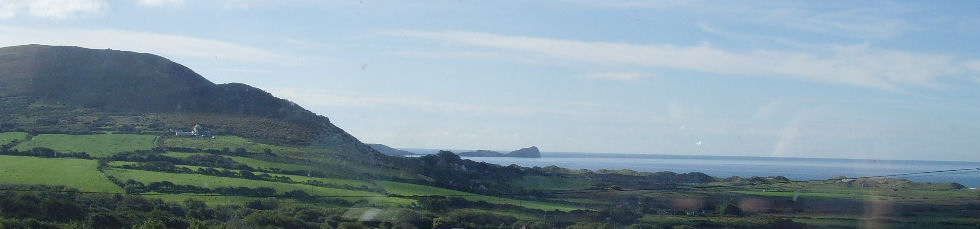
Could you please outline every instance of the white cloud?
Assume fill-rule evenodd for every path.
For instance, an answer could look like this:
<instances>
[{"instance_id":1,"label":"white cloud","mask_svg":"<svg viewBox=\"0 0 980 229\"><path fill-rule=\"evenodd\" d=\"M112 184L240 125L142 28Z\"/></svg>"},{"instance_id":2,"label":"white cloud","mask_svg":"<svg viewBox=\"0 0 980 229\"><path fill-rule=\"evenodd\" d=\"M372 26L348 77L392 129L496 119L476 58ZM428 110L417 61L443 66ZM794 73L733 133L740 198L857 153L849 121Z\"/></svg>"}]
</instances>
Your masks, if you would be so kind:
<instances>
[{"instance_id":1,"label":"white cloud","mask_svg":"<svg viewBox=\"0 0 980 229\"><path fill-rule=\"evenodd\" d=\"M646 76L645 74L632 72L600 72L596 73L590 73L583 76L587 78L606 79L616 80L623 81L629 81L638 79Z\"/></svg>"},{"instance_id":2,"label":"white cloud","mask_svg":"<svg viewBox=\"0 0 980 229\"><path fill-rule=\"evenodd\" d=\"M21 14L26 14L34 17L53 20L63 20L103 14L109 10L109 4L103 0L0 0L0 19L12 18Z\"/></svg>"},{"instance_id":3,"label":"white cloud","mask_svg":"<svg viewBox=\"0 0 980 229\"><path fill-rule=\"evenodd\" d=\"M306 106L350 106L371 108L388 107L408 108L450 113L460 112L479 113L497 115L524 116L541 112L536 109L511 106L498 106L480 105L434 101L423 98L399 97L369 96L358 96L347 94L331 92L326 90L312 89L288 88L274 88L269 91L276 95Z\"/></svg>"},{"instance_id":4,"label":"white cloud","mask_svg":"<svg viewBox=\"0 0 980 229\"><path fill-rule=\"evenodd\" d=\"M497 51L493 52L477 51L388 51L383 54L402 57L421 58L459 59L489 60L494 61L506 60L507 61L516 61L529 64L541 64L541 62L533 58L528 56L512 55L508 55L509 53Z\"/></svg>"},{"instance_id":5,"label":"white cloud","mask_svg":"<svg viewBox=\"0 0 980 229\"><path fill-rule=\"evenodd\" d=\"M79 46L88 48L126 50L126 51L145 52L170 57L181 57L201 59L216 59L254 63L289 63L289 59L279 54L253 47L222 41L198 38L178 35L162 34L109 29L26 28L22 27L0 26L0 46L34 44Z\"/></svg>"},{"instance_id":6,"label":"white cloud","mask_svg":"<svg viewBox=\"0 0 980 229\"><path fill-rule=\"evenodd\" d=\"M827 46L825 53L797 51L769 50L760 49L736 52L713 47L707 44L696 46L676 46L668 44L655 44L643 45L624 43L579 41L459 31L392 31L385 34L499 49L513 52L517 55L533 54L545 59L580 62L599 65L627 65L656 68L672 68L724 75L787 77L823 82L852 85L878 89L899 90L907 86L937 86L937 78L960 74L966 70L951 56L872 48L868 45L840 46Z\"/></svg>"},{"instance_id":7,"label":"white cloud","mask_svg":"<svg viewBox=\"0 0 980 229\"><path fill-rule=\"evenodd\" d=\"M184 4L186 0L138 0L138 3L145 6L180 6Z\"/></svg>"},{"instance_id":8,"label":"white cloud","mask_svg":"<svg viewBox=\"0 0 980 229\"><path fill-rule=\"evenodd\" d=\"M980 60L971 60L973 61L968 61L964 63L964 66L974 71L980 72Z\"/></svg>"},{"instance_id":9,"label":"white cloud","mask_svg":"<svg viewBox=\"0 0 980 229\"><path fill-rule=\"evenodd\" d=\"M617 1L595 0L578 0L578 2L588 5L607 7L631 10L640 9L648 10L653 9L673 12L682 11L714 16L719 16L727 21L734 19L766 26L780 27L827 35L860 38L890 38L915 29L917 27L907 22L902 14L916 10L918 7L895 4L884 4L873 2L866 4L847 4L843 7L835 7L827 4L787 1L708 1L690 0L686 1L666 0L637 0Z\"/></svg>"},{"instance_id":10,"label":"white cloud","mask_svg":"<svg viewBox=\"0 0 980 229\"><path fill-rule=\"evenodd\" d=\"M718 35L723 37L742 40L754 43L767 44L772 44L773 42L794 47L811 48L823 48L817 45L802 43L783 38L754 34L734 32L722 30L714 27L706 23L698 23L698 27L703 31L709 33Z\"/></svg>"},{"instance_id":11,"label":"white cloud","mask_svg":"<svg viewBox=\"0 0 980 229\"><path fill-rule=\"evenodd\" d=\"M968 61L964 63L964 67L968 68L974 72L980 72L980 60L971 60L973 61ZM974 74L972 80L977 83L980 84L980 74Z\"/></svg>"},{"instance_id":12,"label":"white cloud","mask_svg":"<svg viewBox=\"0 0 980 229\"><path fill-rule=\"evenodd\" d=\"M448 102L419 97L361 95L318 89L292 88L273 88L267 91L277 96L307 107L328 106L371 108L383 108L408 109L443 114L455 114L462 113L495 116L528 117L532 116L556 118L592 122L596 120L615 120L625 122L641 123L654 122L665 122L670 119L665 115L622 112L589 112L578 107L565 108L561 107L553 107L506 105L494 105ZM673 105L668 108L670 113L675 115L677 107Z\"/></svg>"}]
</instances>

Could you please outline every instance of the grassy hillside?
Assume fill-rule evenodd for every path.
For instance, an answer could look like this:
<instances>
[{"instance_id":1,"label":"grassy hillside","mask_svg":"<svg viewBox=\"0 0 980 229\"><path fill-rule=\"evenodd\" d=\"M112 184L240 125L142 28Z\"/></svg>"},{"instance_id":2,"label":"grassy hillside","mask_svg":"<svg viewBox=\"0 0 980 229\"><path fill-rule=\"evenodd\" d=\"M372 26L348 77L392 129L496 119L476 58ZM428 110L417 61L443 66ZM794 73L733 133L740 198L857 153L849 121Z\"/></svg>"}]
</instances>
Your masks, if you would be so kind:
<instances>
[{"instance_id":1,"label":"grassy hillside","mask_svg":"<svg viewBox=\"0 0 980 229\"><path fill-rule=\"evenodd\" d=\"M525 208L549 211L555 210L564 211L579 210L583 208L565 204L560 204L537 201L531 201L510 199L498 197L480 195L447 189L422 185L394 182L381 181L377 183L391 194L407 196L422 195L432 195L453 196L463 198L472 201L482 201L497 204L504 204L520 206Z\"/></svg>"},{"instance_id":2,"label":"grassy hillside","mask_svg":"<svg viewBox=\"0 0 980 229\"><path fill-rule=\"evenodd\" d=\"M291 145L321 145L338 151L362 154L378 154L376 152L330 122L328 118L313 113L289 101L275 97L261 89L238 83L214 84L187 67L156 55L106 49L90 49L75 47L34 45L0 47L0 109L0 131L21 130L35 130L51 133L91 133L95 131L116 130L126 132L135 131L142 127L146 130L163 132L170 128L188 128L196 124L214 126L221 135L244 136L264 142Z\"/></svg>"},{"instance_id":3,"label":"grassy hillside","mask_svg":"<svg viewBox=\"0 0 980 229\"><path fill-rule=\"evenodd\" d=\"M285 170L319 170L311 166L304 165L300 165L284 163L278 163L260 160L252 158L236 156L222 156L228 158L229 158L235 161L257 169L269 169L273 168ZM180 158L184 158L195 155L209 155L206 153L194 153L172 152L167 152L162 155Z\"/></svg>"},{"instance_id":4,"label":"grassy hillside","mask_svg":"<svg viewBox=\"0 0 980 229\"><path fill-rule=\"evenodd\" d=\"M235 150L240 148L252 153L262 153L267 149L279 153L304 152L310 152L315 150L306 149L298 147L281 146L254 142L244 138L235 136L216 136L215 139L191 137L166 137L164 140L164 146L169 147L176 147L185 148L222 150L224 149Z\"/></svg>"},{"instance_id":5,"label":"grassy hillside","mask_svg":"<svg viewBox=\"0 0 980 229\"><path fill-rule=\"evenodd\" d=\"M2 145L10 143L16 140L22 141L26 139L27 135L27 133L21 132L2 132L4 133L0 133L0 145Z\"/></svg>"},{"instance_id":6,"label":"grassy hillside","mask_svg":"<svg viewBox=\"0 0 980 229\"><path fill-rule=\"evenodd\" d=\"M151 150L155 145L156 136L148 135L119 134L79 135L51 134L43 134L35 136L29 141L18 144L15 149L22 151L27 151L37 147L43 147L52 149L61 152L85 152L94 157L103 157L110 156L116 153L129 151L142 150Z\"/></svg>"},{"instance_id":7,"label":"grassy hillside","mask_svg":"<svg viewBox=\"0 0 980 229\"><path fill-rule=\"evenodd\" d=\"M97 165L97 161L93 160L72 159L62 158L42 158L19 156L12 156L0 155L0 183L5 184L44 185L56 186L61 185L77 188L84 191L101 192L110 192L121 193L122 189L109 181L105 176L96 170Z\"/></svg>"},{"instance_id":8,"label":"grassy hillside","mask_svg":"<svg viewBox=\"0 0 980 229\"><path fill-rule=\"evenodd\" d=\"M517 187L526 189L555 190L576 190L590 187L595 183L588 180L582 179L570 179L566 177L554 176L525 176L511 182Z\"/></svg>"},{"instance_id":9,"label":"grassy hillside","mask_svg":"<svg viewBox=\"0 0 980 229\"><path fill-rule=\"evenodd\" d=\"M365 166L347 162L334 158L321 158L321 157L302 159L290 158L280 158L276 157L259 159L250 157L232 156L224 156L239 163L258 169L277 169L287 171L315 171L329 176L342 177L356 179L361 178L363 179L365 175L385 177L397 177L404 175L390 168L380 168ZM206 153L167 152L162 155L179 158L186 158L193 155L209 155ZM290 162L278 162L262 159L278 159ZM411 177L408 174L403 177Z\"/></svg>"},{"instance_id":10,"label":"grassy hillside","mask_svg":"<svg viewBox=\"0 0 980 229\"><path fill-rule=\"evenodd\" d=\"M313 195L328 196L335 198L355 201L360 200L364 200L370 202L405 205L415 203L415 201L409 199L389 197L384 197L380 193L352 190L322 187L300 184L284 183L236 178L208 176L197 174L180 174L148 171L121 169L109 169L105 172L122 180L133 180L145 183L168 181L177 184L211 188L226 187L244 187L255 188L266 187L275 189L279 195L288 191L301 190L309 193Z\"/></svg>"}]
</instances>

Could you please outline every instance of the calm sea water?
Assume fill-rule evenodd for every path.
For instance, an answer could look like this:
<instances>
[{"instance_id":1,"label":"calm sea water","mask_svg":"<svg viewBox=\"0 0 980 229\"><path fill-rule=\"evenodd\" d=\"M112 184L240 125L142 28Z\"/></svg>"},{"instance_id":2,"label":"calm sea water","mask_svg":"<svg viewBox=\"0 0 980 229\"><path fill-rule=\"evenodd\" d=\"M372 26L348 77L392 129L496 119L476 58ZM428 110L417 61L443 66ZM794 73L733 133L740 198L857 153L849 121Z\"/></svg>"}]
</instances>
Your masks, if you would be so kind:
<instances>
[{"instance_id":1,"label":"calm sea water","mask_svg":"<svg viewBox=\"0 0 980 229\"><path fill-rule=\"evenodd\" d=\"M538 166L543 167L553 165L566 168L595 170L600 169L629 169L637 171L650 172L669 171L681 173L692 172L702 172L709 175L723 178L733 176L749 177L754 176L783 176L795 180L820 180L838 176L859 177L970 168L980 168L980 162L926 161L896 160L872 160L755 157L715 156L651 155L583 153L542 153L542 158L471 157L463 157L467 159L503 165L515 164L528 167ZM955 182L970 187L980 187L980 169L973 172L948 173L895 177L922 182Z\"/></svg>"}]
</instances>

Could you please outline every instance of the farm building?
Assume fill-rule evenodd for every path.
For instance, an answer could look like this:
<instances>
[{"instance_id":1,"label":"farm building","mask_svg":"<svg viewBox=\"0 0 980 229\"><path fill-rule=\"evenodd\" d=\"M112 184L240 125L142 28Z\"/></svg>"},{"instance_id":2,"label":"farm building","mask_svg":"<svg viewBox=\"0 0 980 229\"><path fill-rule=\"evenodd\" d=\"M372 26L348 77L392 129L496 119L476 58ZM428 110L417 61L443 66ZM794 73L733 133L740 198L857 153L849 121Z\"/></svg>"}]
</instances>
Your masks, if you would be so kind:
<instances>
[{"instance_id":1,"label":"farm building","mask_svg":"<svg viewBox=\"0 0 980 229\"><path fill-rule=\"evenodd\" d=\"M192 131L185 131L181 129L171 129L170 131L175 133L176 136L200 137L213 137L211 129L203 126L199 124L197 124L190 130Z\"/></svg>"}]
</instances>

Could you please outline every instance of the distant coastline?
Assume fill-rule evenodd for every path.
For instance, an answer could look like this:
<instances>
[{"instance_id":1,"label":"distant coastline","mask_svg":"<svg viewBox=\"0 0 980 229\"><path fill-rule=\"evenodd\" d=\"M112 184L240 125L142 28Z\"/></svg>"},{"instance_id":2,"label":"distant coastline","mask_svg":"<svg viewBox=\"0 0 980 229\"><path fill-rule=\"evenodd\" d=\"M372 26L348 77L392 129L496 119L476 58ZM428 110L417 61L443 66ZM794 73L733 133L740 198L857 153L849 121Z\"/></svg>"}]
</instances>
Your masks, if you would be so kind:
<instances>
[{"instance_id":1,"label":"distant coastline","mask_svg":"<svg viewBox=\"0 0 980 229\"><path fill-rule=\"evenodd\" d=\"M714 176L723 178L733 176L747 177L756 176L784 176L794 180L817 180L840 176L854 177L888 175L905 173L970 168L980 168L980 162L908 160L854 159L783 157L682 155L656 154L594 153L567 152L541 152L541 158L483 157L475 157L461 156L465 159L503 165L515 164L528 167L544 167L552 165L572 169L584 169L593 170L606 169L611 170L628 169L643 172L653 172L668 171L681 173L690 172L701 172ZM921 182L956 182L972 188L980 187L980 181L974 178L980 175L979 172L905 177L894 177ZM410 156L422 156L435 153L440 150L426 149L402 149L416 154ZM468 150L456 150L452 152L462 152Z\"/></svg>"},{"instance_id":2,"label":"distant coastline","mask_svg":"<svg viewBox=\"0 0 980 229\"><path fill-rule=\"evenodd\" d=\"M978 164L980 161L960 161L938 160L891 159L848 158L828 158L806 157L787 157L765 156L736 156L714 155L687 155L671 154L619 153L574 152L543 152L540 153L542 158L649 158L672 159L744 159L748 158L759 159L786 160L815 160L838 161L886 161L909 162L946 162L955 163ZM440 149L408 148L398 148L421 156L438 153ZM468 149L442 149L448 151L457 152L475 151Z\"/></svg>"},{"instance_id":3,"label":"distant coastline","mask_svg":"<svg viewBox=\"0 0 980 229\"><path fill-rule=\"evenodd\" d=\"M544 152L540 158L462 157L466 159L502 165L516 164L527 167L544 167L553 165L570 169L586 169L595 171L600 169L615 170L626 169L643 172L654 172L669 171L679 173L700 172L723 179L732 176L749 177L784 176L793 180L821 180L839 176L854 177L875 176L969 168L980 168L980 162L931 161L846 159L767 157L709 156L675 155L653 155L582 153L554 153ZM921 182L954 182L970 187L980 187L980 180L975 178L980 175L980 169L975 172L954 173L912 176L896 176L892 177Z\"/></svg>"}]
</instances>

